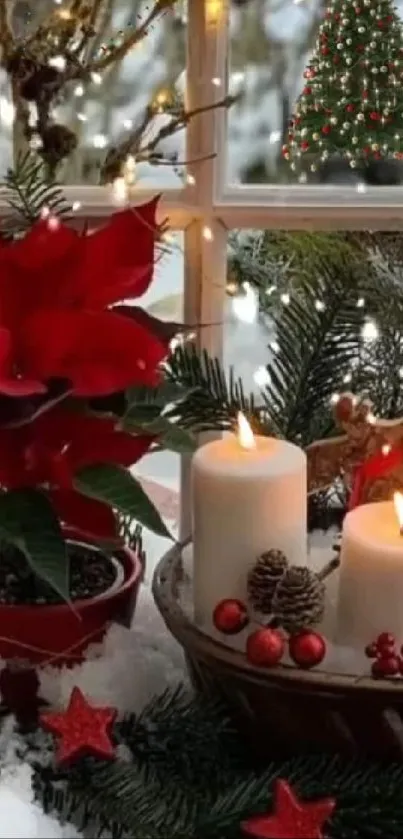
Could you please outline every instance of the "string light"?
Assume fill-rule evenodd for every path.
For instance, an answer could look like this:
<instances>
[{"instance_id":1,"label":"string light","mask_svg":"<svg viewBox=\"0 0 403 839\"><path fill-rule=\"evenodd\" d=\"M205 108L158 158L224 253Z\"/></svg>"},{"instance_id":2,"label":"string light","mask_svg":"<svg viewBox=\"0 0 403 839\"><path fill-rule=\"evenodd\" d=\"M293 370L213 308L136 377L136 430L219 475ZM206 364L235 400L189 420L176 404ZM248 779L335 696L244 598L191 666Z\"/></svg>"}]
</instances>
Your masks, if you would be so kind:
<instances>
[{"instance_id":1,"label":"string light","mask_svg":"<svg viewBox=\"0 0 403 839\"><path fill-rule=\"evenodd\" d=\"M61 55L57 55L50 58L48 62L48 65L52 67L61 71L64 71L66 67L66 63L67 63L65 56Z\"/></svg>"},{"instance_id":2,"label":"string light","mask_svg":"<svg viewBox=\"0 0 403 839\"><path fill-rule=\"evenodd\" d=\"M223 16L224 10L224 0L205 0L205 16L206 22L208 26L215 26L220 23Z\"/></svg>"},{"instance_id":3,"label":"string light","mask_svg":"<svg viewBox=\"0 0 403 839\"><path fill-rule=\"evenodd\" d=\"M112 188L113 199L115 203L120 204L125 204L128 198L128 187L125 178L122 176L117 178L113 181Z\"/></svg>"},{"instance_id":4,"label":"string light","mask_svg":"<svg viewBox=\"0 0 403 839\"><path fill-rule=\"evenodd\" d=\"M364 324L362 328L361 333L362 339L366 342L371 342L376 341L379 337L379 330L375 321L368 319Z\"/></svg>"},{"instance_id":5,"label":"string light","mask_svg":"<svg viewBox=\"0 0 403 839\"><path fill-rule=\"evenodd\" d=\"M79 98L83 96L84 94L84 88L82 84L80 84L76 86L74 90L74 95Z\"/></svg>"},{"instance_id":6,"label":"string light","mask_svg":"<svg viewBox=\"0 0 403 839\"><path fill-rule=\"evenodd\" d=\"M108 143L108 139L106 135L104 134L95 134L93 137L92 141L93 147L99 149L105 149Z\"/></svg>"},{"instance_id":7,"label":"string light","mask_svg":"<svg viewBox=\"0 0 403 839\"><path fill-rule=\"evenodd\" d=\"M136 173L136 161L133 155L128 155L125 162L124 169L124 177L127 185L133 185L135 181Z\"/></svg>"},{"instance_id":8,"label":"string light","mask_svg":"<svg viewBox=\"0 0 403 839\"><path fill-rule=\"evenodd\" d=\"M264 387L270 383L271 379L269 372L265 366L260 366L255 372L253 377L255 382L258 387Z\"/></svg>"},{"instance_id":9,"label":"string light","mask_svg":"<svg viewBox=\"0 0 403 839\"><path fill-rule=\"evenodd\" d=\"M232 298L232 311L239 320L245 323L251 324L255 322L258 312L258 299L254 290L247 281L242 284L242 293Z\"/></svg>"},{"instance_id":10,"label":"string light","mask_svg":"<svg viewBox=\"0 0 403 839\"><path fill-rule=\"evenodd\" d=\"M131 130L133 127L133 120L129 119L125 119L123 123L123 126L125 130Z\"/></svg>"},{"instance_id":11,"label":"string light","mask_svg":"<svg viewBox=\"0 0 403 839\"><path fill-rule=\"evenodd\" d=\"M325 309L326 308L324 302L319 300L316 300L315 303L315 309L320 312L323 312Z\"/></svg>"},{"instance_id":12,"label":"string light","mask_svg":"<svg viewBox=\"0 0 403 839\"><path fill-rule=\"evenodd\" d=\"M77 212L82 207L82 203L79 201L75 201L72 205L72 210L73 212Z\"/></svg>"},{"instance_id":13,"label":"string light","mask_svg":"<svg viewBox=\"0 0 403 839\"><path fill-rule=\"evenodd\" d=\"M207 226L203 226L203 237L205 240L210 242L213 241L213 233L211 227Z\"/></svg>"},{"instance_id":14,"label":"string light","mask_svg":"<svg viewBox=\"0 0 403 839\"><path fill-rule=\"evenodd\" d=\"M98 85L102 84L102 75L98 72L92 72L91 75L91 79L94 84Z\"/></svg>"},{"instance_id":15,"label":"string light","mask_svg":"<svg viewBox=\"0 0 403 839\"><path fill-rule=\"evenodd\" d=\"M187 174L186 178L186 182L190 185L193 186L196 184L196 180L193 174Z\"/></svg>"},{"instance_id":16,"label":"string light","mask_svg":"<svg viewBox=\"0 0 403 839\"><path fill-rule=\"evenodd\" d=\"M288 293L283 293L280 298L281 302L285 305L289 305L290 301L290 294Z\"/></svg>"}]
</instances>

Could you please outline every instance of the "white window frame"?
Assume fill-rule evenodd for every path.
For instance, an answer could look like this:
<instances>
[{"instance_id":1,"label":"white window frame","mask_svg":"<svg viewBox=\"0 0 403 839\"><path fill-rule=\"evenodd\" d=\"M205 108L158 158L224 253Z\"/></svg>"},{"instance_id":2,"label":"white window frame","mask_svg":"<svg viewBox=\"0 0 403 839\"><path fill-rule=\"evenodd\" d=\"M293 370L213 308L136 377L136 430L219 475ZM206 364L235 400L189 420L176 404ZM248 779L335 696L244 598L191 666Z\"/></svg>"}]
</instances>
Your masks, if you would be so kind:
<instances>
[{"instance_id":1,"label":"white window frame","mask_svg":"<svg viewBox=\"0 0 403 839\"><path fill-rule=\"evenodd\" d=\"M227 233L232 229L357 229L403 230L403 189L396 187L369 187L363 193L351 187L266 185L260 186L231 186L226 182L227 112L219 108L205 111L190 123L187 133L187 160L193 161L188 168L191 182L182 189L167 191L160 202L160 218L168 219L171 229L184 231L185 276L184 281L184 318L187 323L213 324L200 330L198 345L221 359L223 354L223 320L226 289L227 253ZM194 109L221 100L228 88L229 30L229 3L225 0L189 0L188 9L187 88L187 107ZM81 203L75 218L85 220L93 228L117 210L110 187L66 186L65 194L68 201ZM188 464L184 460L182 471L181 532L186 536L190 526ZM129 201L134 205L142 203L156 193L133 186ZM0 216L4 217L10 211L0 200Z\"/></svg>"}]
</instances>

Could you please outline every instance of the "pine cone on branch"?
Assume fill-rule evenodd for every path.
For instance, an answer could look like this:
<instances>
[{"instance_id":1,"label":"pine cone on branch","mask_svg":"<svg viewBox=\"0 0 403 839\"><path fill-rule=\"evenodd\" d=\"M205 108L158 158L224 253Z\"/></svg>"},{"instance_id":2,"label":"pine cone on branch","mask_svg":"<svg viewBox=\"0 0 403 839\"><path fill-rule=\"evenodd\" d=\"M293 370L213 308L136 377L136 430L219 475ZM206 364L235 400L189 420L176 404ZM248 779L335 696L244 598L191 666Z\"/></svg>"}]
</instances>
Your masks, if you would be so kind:
<instances>
[{"instance_id":1,"label":"pine cone on branch","mask_svg":"<svg viewBox=\"0 0 403 839\"><path fill-rule=\"evenodd\" d=\"M264 614L271 614L273 599L278 583L282 578L288 567L288 560L281 550L271 549L261 555L249 573L247 581L247 589L250 602L255 610Z\"/></svg>"}]
</instances>

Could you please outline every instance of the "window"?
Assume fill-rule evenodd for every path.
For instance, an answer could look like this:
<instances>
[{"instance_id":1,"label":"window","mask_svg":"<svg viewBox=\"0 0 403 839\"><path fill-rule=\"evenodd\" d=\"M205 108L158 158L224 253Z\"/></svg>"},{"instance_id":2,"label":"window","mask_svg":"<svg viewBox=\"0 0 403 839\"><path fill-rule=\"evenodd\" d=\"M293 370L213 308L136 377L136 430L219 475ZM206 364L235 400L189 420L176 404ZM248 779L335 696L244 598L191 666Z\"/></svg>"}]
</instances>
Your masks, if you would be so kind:
<instances>
[{"instance_id":1,"label":"window","mask_svg":"<svg viewBox=\"0 0 403 839\"><path fill-rule=\"evenodd\" d=\"M147 20L152 4L146 0L107 0L97 7L97 36L87 42L86 63L92 70L87 77L74 78L63 87L56 107L52 109L51 124L66 126L76 138L77 150L69 155L59 174L65 184L101 184L105 174L105 162L108 154L115 146L128 141L144 120L146 108L151 104L149 119L136 146L139 150L135 175L136 183L165 190L182 186L182 168L166 165L166 160L183 159L185 140L183 131L158 143L157 149L166 159L161 166L150 165L144 159L146 152L179 103L183 101L185 91L186 5L182 0L149 25L146 38L130 49L122 59L108 66L108 57ZM18 111L16 95L11 92L7 76L3 70L0 80L0 119L1 167L4 171L18 152L26 150L27 141L22 132L16 132L14 118ZM56 0L17 0L11 13L13 33L19 37L28 37L41 22L48 20L49 12L69 14L68 5L64 6ZM47 63L57 70L64 71L65 57L55 54ZM32 126L35 116L29 114L32 99L28 95L21 100ZM96 8L95 2L89 2L88 9ZM85 37L83 29L76 42ZM74 40L70 46L74 53ZM33 134L32 143L37 139Z\"/></svg>"}]
</instances>

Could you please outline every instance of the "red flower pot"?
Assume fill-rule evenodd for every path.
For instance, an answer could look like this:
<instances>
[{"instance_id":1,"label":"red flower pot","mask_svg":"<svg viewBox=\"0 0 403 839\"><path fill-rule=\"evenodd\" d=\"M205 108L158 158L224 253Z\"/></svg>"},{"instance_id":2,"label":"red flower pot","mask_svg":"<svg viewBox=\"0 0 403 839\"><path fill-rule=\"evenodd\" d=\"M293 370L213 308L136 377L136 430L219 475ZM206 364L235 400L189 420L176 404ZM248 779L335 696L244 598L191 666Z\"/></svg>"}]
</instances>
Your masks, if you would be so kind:
<instances>
[{"instance_id":1,"label":"red flower pot","mask_svg":"<svg viewBox=\"0 0 403 839\"><path fill-rule=\"evenodd\" d=\"M123 567L124 579L121 585L93 598L77 600L70 605L66 603L54 605L0 605L0 658L5 659L22 659L36 665L40 664L65 665L72 664L82 661L84 652L89 645L101 641L110 623L114 621L129 627L135 607L143 569L139 556L126 548L115 554ZM85 541L76 536L76 541Z\"/></svg>"}]
</instances>

